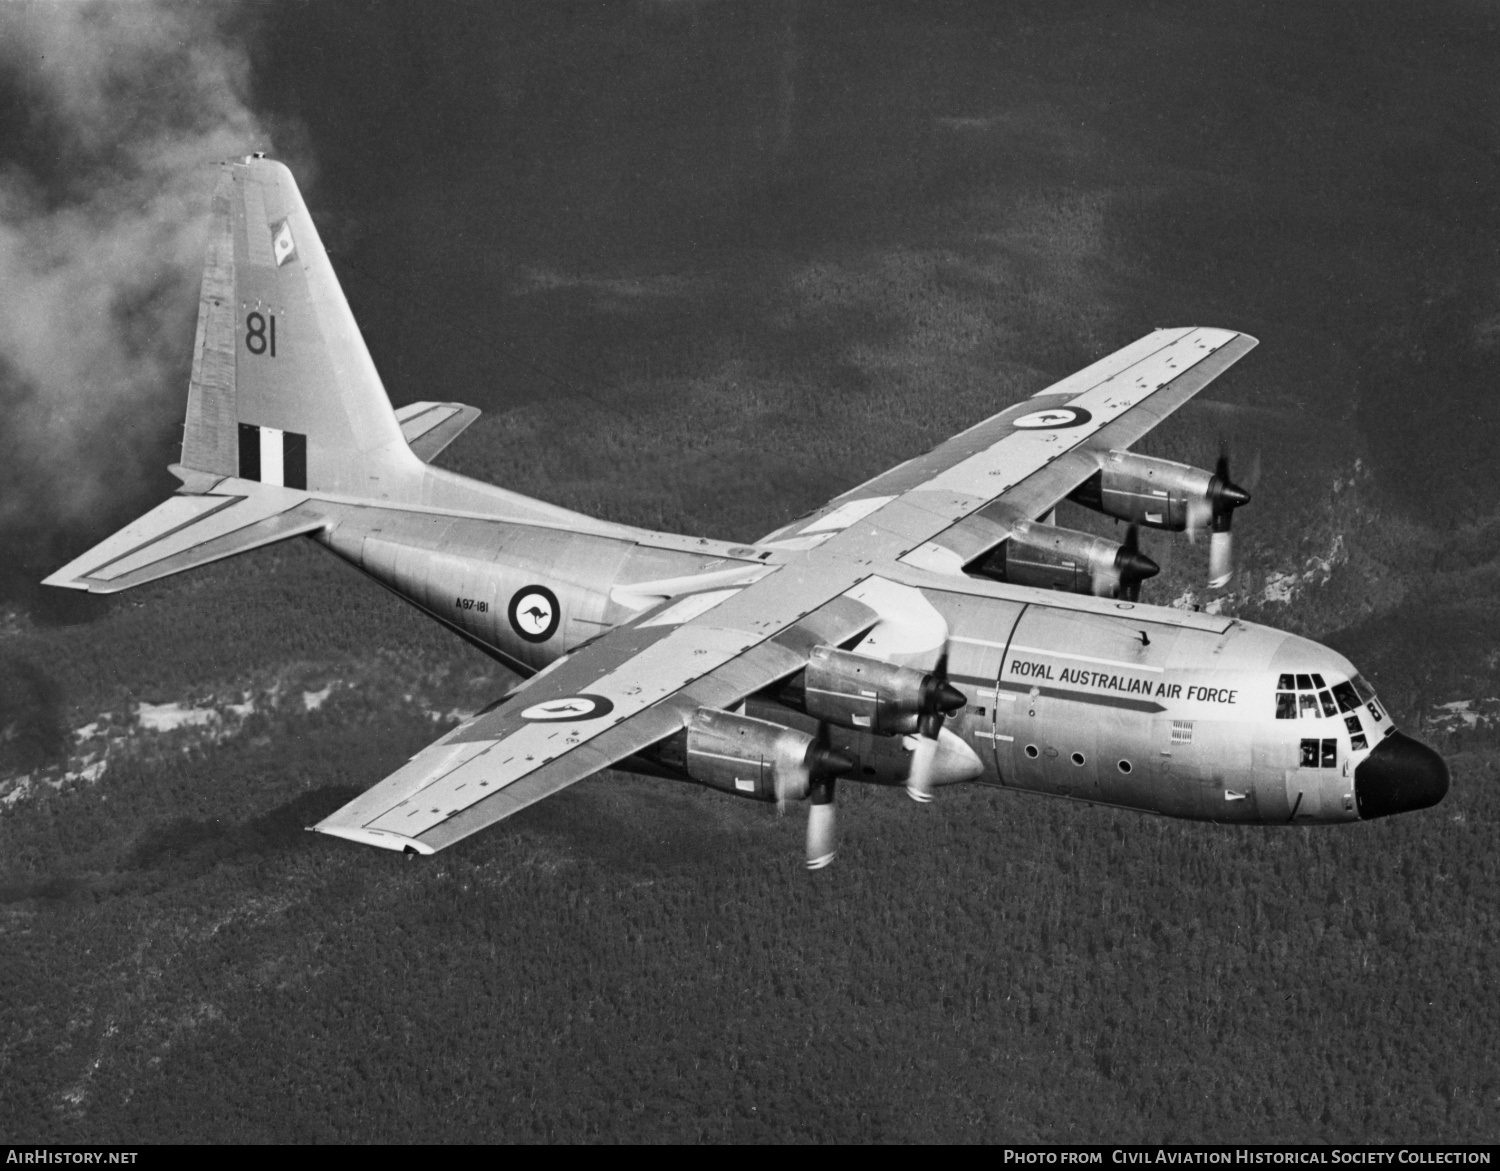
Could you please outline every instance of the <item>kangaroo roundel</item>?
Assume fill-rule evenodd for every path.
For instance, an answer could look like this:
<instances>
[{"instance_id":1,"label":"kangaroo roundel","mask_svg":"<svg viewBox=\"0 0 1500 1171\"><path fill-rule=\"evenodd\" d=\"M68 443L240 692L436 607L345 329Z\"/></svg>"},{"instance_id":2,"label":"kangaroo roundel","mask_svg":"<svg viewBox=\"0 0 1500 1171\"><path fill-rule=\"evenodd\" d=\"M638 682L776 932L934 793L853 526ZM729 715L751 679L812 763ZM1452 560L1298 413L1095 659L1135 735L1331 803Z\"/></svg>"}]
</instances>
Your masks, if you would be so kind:
<instances>
[{"instance_id":1,"label":"kangaroo roundel","mask_svg":"<svg viewBox=\"0 0 1500 1171\"><path fill-rule=\"evenodd\" d=\"M612 701L601 695L581 694L553 700L532 706L522 711L520 716L523 720L535 722L573 722L600 718L612 712L614 707Z\"/></svg>"},{"instance_id":2,"label":"kangaroo roundel","mask_svg":"<svg viewBox=\"0 0 1500 1171\"><path fill-rule=\"evenodd\" d=\"M1086 409L1070 406L1062 406L1029 413L1014 420L1012 426L1018 429L1062 429L1076 427L1089 423L1093 416Z\"/></svg>"},{"instance_id":3,"label":"kangaroo roundel","mask_svg":"<svg viewBox=\"0 0 1500 1171\"><path fill-rule=\"evenodd\" d=\"M508 617L510 624L517 634L526 641L539 643L547 640L557 631L560 618L560 606L556 595L545 586L529 585L518 591L511 600L508 610Z\"/></svg>"}]
</instances>

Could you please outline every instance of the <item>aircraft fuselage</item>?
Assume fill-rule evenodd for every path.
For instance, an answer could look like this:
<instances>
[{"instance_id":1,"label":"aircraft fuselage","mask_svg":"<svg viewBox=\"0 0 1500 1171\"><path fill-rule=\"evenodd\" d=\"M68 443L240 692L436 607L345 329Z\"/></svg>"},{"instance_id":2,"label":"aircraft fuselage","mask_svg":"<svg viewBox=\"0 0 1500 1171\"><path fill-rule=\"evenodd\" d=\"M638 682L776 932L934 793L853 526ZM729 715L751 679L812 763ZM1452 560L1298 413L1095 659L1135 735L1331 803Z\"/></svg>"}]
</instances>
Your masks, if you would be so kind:
<instances>
[{"instance_id":1,"label":"aircraft fuselage","mask_svg":"<svg viewBox=\"0 0 1500 1171\"><path fill-rule=\"evenodd\" d=\"M1348 659L1308 639L1227 617L901 568L882 575L916 589L947 625L948 677L968 701L947 723L982 765L979 783L1191 819L1240 823L1339 823L1433 804L1447 788L1446 769L1436 754L1400 734ZM794 572L798 552L631 530L597 532L351 505L318 541L523 674L540 670L591 638L661 602L673 579ZM908 777L910 739L831 728L831 743L856 762L852 780L899 786ZM746 704L746 714L811 731L816 722L767 697Z\"/></svg>"}]
</instances>

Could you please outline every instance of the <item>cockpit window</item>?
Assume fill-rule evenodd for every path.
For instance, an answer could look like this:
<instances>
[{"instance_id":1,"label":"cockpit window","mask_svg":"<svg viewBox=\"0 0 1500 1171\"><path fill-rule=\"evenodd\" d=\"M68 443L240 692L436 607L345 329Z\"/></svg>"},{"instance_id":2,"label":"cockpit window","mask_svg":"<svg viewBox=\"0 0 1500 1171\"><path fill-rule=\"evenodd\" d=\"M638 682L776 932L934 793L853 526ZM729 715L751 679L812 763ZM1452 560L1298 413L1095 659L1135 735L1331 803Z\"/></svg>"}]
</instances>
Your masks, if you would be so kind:
<instances>
[{"instance_id":1,"label":"cockpit window","mask_svg":"<svg viewBox=\"0 0 1500 1171\"><path fill-rule=\"evenodd\" d=\"M1278 689L1282 691L1291 691L1295 689L1295 684L1294 675L1289 673L1284 673L1279 675Z\"/></svg>"},{"instance_id":2,"label":"cockpit window","mask_svg":"<svg viewBox=\"0 0 1500 1171\"><path fill-rule=\"evenodd\" d=\"M1299 718L1319 718L1319 707L1317 698L1312 692L1299 693Z\"/></svg>"},{"instance_id":3,"label":"cockpit window","mask_svg":"<svg viewBox=\"0 0 1500 1171\"><path fill-rule=\"evenodd\" d=\"M1375 698L1375 694L1373 688L1360 675L1356 674L1351 681L1353 687L1361 700L1367 702Z\"/></svg>"},{"instance_id":4,"label":"cockpit window","mask_svg":"<svg viewBox=\"0 0 1500 1171\"><path fill-rule=\"evenodd\" d=\"M1313 689L1312 677L1308 674L1298 674L1296 677L1297 686L1299 690L1309 690Z\"/></svg>"},{"instance_id":5,"label":"cockpit window","mask_svg":"<svg viewBox=\"0 0 1500 1171\"><path fill-rule=\"evenodd\" d=\"M1338 714L1337 709L1328 690L1323 690L1318 693L1324 716L1327 717L1332 717Z\"/></svg>"},{"instance_id":6,"label":"cockpit window","mask_svg":"<svg viewBox=\"0 0 1500 1171\"><path fill-rule=\"evenodd\" d=\"M1323 676L1317 673L1312 673L1311 678L1314 686L1319 689L1323 689L1326 685Z\"/></svg>"},{"instance_id":7,"label":"cockpit window","mask_svg":"<svg viewBox=\"0 0 1500 1171\"><path fill-rule=\"evenodd\" d=\"M1353 686L1348 682L1336 683L1332 689L1332 693L1338 704L1341 711L1346 713L1356 711L1360 706L1360 701Z\"/></svg>"},{"instance_id":8,"label":"cockpit window","mask_svg":"<svg viewBox=\"0 0 1500 1171\"><path fill-rule=\"evenodd\" d=\"M1295 693L1290 692L1278 692L1276 696L1276 708L1275 719L1295 719L1297 714ZM1283 679L1289 679L1289 676L1283 676Z\"/></svg>"}]
</instances>

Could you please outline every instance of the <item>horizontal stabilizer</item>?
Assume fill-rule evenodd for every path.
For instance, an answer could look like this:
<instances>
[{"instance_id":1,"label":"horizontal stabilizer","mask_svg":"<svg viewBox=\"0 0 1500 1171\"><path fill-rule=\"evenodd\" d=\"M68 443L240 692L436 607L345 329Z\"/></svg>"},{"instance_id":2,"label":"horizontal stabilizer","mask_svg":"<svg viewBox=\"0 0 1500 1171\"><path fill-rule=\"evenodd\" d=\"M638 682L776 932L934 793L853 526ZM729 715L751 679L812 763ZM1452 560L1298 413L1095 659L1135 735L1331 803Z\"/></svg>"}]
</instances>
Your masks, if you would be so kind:
<instances>
[{"instance_id":1,"label":"horizontal stabilizer","mask_svg":"<svg viewBox=\"0 0 1500 1171\"><path fill-rule=\"evenodd\" d=\"M398 409L396 413L403 435L414 454L428 464L482 414L481 409L458 403L418 402Z\"/></svg>"},{"instance_id":2,"label":"horizontal stabilizer","mask_svg":"<svg viewBox=\"0 0 1500 1171\"><path fill-rule=\"evenodd\" d=\"M172 497L48 577L43 584L98 593L113 593L298 535L316 531L327 521L305 506L305 493L237 479L226 479L217 484L213 495L178 495Z\"/></svg>"}]
</instances>

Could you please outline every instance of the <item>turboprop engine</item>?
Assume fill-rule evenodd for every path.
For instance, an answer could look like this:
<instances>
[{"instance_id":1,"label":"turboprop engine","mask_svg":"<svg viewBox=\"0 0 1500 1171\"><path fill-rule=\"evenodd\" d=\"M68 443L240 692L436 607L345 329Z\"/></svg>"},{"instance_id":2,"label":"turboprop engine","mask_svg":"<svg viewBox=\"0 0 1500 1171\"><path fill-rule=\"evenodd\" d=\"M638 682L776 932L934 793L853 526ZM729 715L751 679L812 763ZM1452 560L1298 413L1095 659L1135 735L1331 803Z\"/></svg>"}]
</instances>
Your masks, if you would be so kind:
<instances>
[{"instance_id":1,"label":"turboprop engine","mask_svg":"<svg viewBox=\"0 0 1500 1171\"><path fill-rule=\"evenodd\" d=\"M782 698L820 721L841 727L887 735L911 735L912 757L907 780L907 791L917 802L930 802L934 786L952 778L954 752L942 753L944 718L965 706L966 696L946 680L946 653L940 657L936 669L929 673L827 646L814 647L805 671L783 689ZM965 763L960 755L957 780L973 775L962 767Z\"/></svg>"},{"instance_id":2,"label":"turboprop engine","mask_svg":"<svg viewBox=\"0 0 1500 1171\"><path fill-rule=\"evenodd\" d=\"M661 744L655 754L657 760L712 788L752 799L777 802L779 806L810 798L806 856L808 869L819 869L832 861L836 851L834 815L834 781L854 768L854 761L828 747L820 738L775 723L708 708L698 708L683 731Z\"/></svg>"},{"instance_id":3,"label":"turboprop engine","mask_svg":"<svg viewBox=\"0 0 1500 1171\"><path fill-rule=\"evenodd\" d=\"M1250 494L1231 480L1227 453L1221 453L1214 472L1183 464L1122 451L1111 451L1100 469L1068 496L1071 501L1120 520L1168 531L1187 531L1193 535L1206 528L1210 530L1210 586L1217 588L1228 583L1233 567L1231 524L1234 510L1250 501Z\"/></svg>"},{"instance_id":4,"label":"turboprop engine","mask_svg":"<svg viewBox=\"0 0 1500 1171\"><path fill-rule=\"evenodd\" d=\"M1132 526L1124 543L1038 522L1024 522L1016 526L1011 537L965 568L967 572L1014 584L1134 600L1138 597L1140 582L1159 573L1159 565L1138 549L1136 528Z\"/></svg>"}]
</instances>

